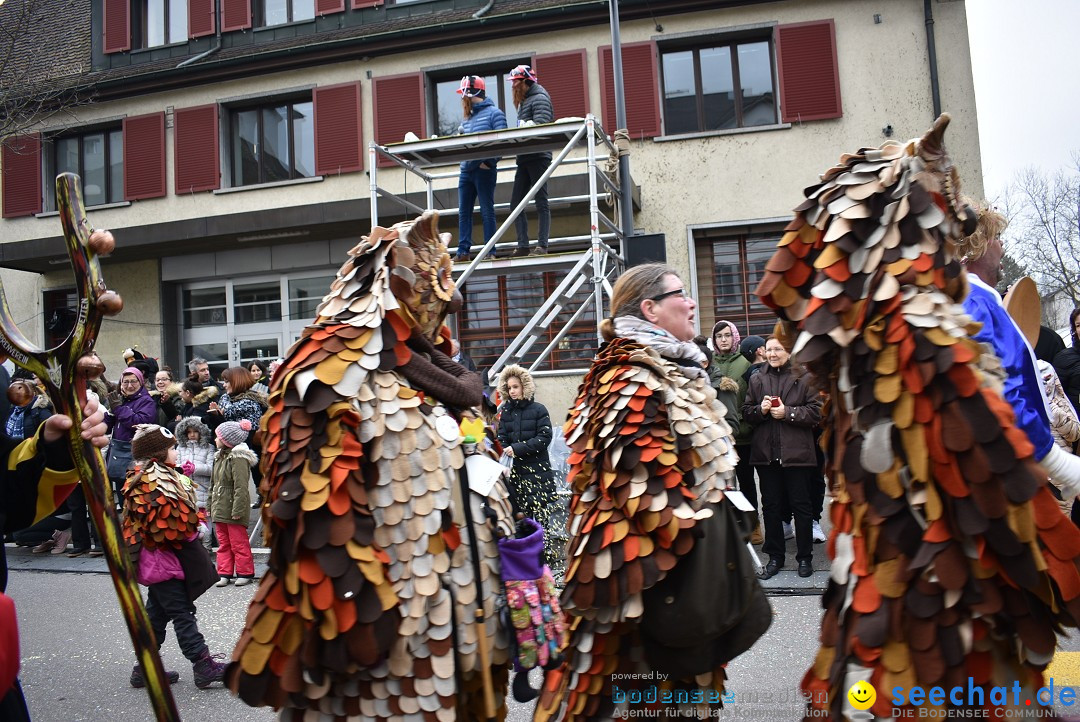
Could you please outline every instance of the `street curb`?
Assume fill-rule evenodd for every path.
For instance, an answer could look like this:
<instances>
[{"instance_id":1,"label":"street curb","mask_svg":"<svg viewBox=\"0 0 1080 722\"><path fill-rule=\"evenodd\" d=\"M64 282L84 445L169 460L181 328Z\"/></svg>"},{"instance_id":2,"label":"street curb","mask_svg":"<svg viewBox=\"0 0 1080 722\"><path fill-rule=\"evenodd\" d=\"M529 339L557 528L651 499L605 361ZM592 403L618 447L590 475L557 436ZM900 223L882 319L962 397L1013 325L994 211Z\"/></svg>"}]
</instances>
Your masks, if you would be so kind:
<instances>
[{"instance_id":1,"label":"street curb","mask_svg":"<svg viewBox=\"0 0 1080 722\"><path fill-rule=\"evenodd\" d=\"M30 548L7 543L5 549L8 571L28 571L52 573L84 573L109 574L107 562L103 557L91 558L85 555L69 559L65 554L54 555L49 553L33 554ZM252 549L256 570L256 577L261 577L265 571L269 556L269 550L263 547Z\"/></svg>"}]
</instances>

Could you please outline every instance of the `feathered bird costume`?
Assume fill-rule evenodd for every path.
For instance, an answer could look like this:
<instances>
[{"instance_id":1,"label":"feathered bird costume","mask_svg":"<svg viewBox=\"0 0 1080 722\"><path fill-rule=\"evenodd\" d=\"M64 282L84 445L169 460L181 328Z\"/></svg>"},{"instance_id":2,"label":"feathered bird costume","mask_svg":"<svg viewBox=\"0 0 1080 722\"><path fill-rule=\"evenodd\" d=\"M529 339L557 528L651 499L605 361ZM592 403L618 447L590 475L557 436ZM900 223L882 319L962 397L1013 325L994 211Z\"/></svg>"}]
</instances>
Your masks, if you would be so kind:
<instances>
[{"instance_id":1,"label":"feathered bird costume","mask_svg":"<svg viewBox=\"0 0 1080 722\"><path fill-rule=\"evenodd\" d=\"M1059 510L1027 437L1015 427L1012 408L1002 398L999 378L985 371L997 363L970 337L978 328L960 307L969 285L955 254L957 242L974 229L974 213L958 201L959 180L942 143L949 116L942 116L923 138L846 155L810 189L767 266L757 294L785 321L785 332L797 335L794 354L830 393L824 441L832 492L831 577L825 596L820 650L802 685L814 708L827 709L832 720L852 717L846 691L861 679L878 690L873 714L884 719L892 715L892 688L963 687L966 706L968 678L980 689L975 706L996 704L989 688L1021 683L1020 708L1042 684L1042 671L1053 655L1057 634L1080 619L1080 532Z\"/></svg>"},{"instance_id":2,"label":"feathered bird costume","mask_svg":"<svg viewBox=\"0 0 1080 722\"><path fill-rule=\"evenodd\" d=\"M618 337L600 350L583 382L563 431L571 450L569 480L572 489L566 581L561 604L572 620L563 667L548 673L533 720L609 720L615 717L613 674L619 675L620 692L653 685L718 692L723 690L724 673L722 667L691 680L657 681L650 673L640 638L639 624L644 611L642 592L663 579L693 547L697 514L704 506L719 502L736 463L731 430L706 374L690 377L674 362L661 358L655 349Z\"/></svg>"},{"instance_id":3,"label":"feathered bird costume","mask_svg":"<svg viewBox=\"0 0 1080 722\"><path fill-rule=\"evenodd\" d=\"M310 325L274 376L268 413L262 420L266 536L271 552L269 568L254 599L227 675L227 685L248 704L282 708L283 719L482 720L480 639L487 639L500 720L504 715L509 638L497 619L495 599L501 583L494 527L485 521L484 501L504 534L513 531L505 485L497 482L486 498L468 493L481 562L482 589L475 580L458 471L463 464L457 421L449 411L481 403L481 381L432 345L449 351L449 335L442 322L460 299L450 275L451 262L432 211L414 221L372 230L351 252ZM483 604L483 635L474 623L476 604Z\"/></svg>"}]
</instances>

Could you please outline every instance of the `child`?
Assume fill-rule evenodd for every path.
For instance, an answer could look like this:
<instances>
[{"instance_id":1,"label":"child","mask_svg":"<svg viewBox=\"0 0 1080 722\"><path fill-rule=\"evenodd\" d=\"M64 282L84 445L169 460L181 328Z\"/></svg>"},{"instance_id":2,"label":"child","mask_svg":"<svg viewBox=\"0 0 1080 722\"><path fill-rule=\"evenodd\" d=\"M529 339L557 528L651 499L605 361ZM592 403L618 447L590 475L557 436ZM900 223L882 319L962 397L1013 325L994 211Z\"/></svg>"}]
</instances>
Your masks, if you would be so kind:
<instances>
[{"instance_id":1,"label":"child","mask_svg":"<svg viewBox=\"0 0 1080 722\"><path fill-rule=\"evenodd\" d=\"M250 498L251 468L258 463L258 458L245 443L252 424L246 419L238 421L227 421L217 426L216 433L218 450L214 458L211 493L209 504L219 543L217 555L217 571L220 578L215 586L225 588L236 575L236 586L248 585L254 577L254 567L251 549L247 535L247 525L250 512Z\"/></svg>"},{"instance_id":2,"label":"child","mask_svg":"<svg viewBox=\"0 0 1080 722\"><path fill-rule=\"evenodd\" d=\"M225 665L212 657L197 624L194 601L213 584L214 571L208 555L198 541L199 523L195 492L190 480L176 470L176 438L169 430L155 424L139 424L135 428L131 451L135 464L123 487L123 532L125 541L133 556L138 553L138 581L148 587L146 609L159 646L165 641L167 622L171 620L182 652L193 664L194 683L201 689L223 679ZM130 679L131 686L140 688L145 686L145 677L140 664L135 664ZM177 672L167 672L170 684L179 680Z\"/></svg>"},{"instance_id":3,"label":"child","mask_svg":"<svg viewBox=\"0 0 1080 722\"><path fill-rule=\"evenodd\" d=\"M185 417L176 424L177 450L178 462L182 467L189 462L193 467L193 472L189 474L195 486L198 507L201 515L205 518L209 531L204 541L204 545L208 551L212 549L213 522L209 518L209 502L212 472L215 449L209 428L197 417Z\"/></svg>"}]
</instances>

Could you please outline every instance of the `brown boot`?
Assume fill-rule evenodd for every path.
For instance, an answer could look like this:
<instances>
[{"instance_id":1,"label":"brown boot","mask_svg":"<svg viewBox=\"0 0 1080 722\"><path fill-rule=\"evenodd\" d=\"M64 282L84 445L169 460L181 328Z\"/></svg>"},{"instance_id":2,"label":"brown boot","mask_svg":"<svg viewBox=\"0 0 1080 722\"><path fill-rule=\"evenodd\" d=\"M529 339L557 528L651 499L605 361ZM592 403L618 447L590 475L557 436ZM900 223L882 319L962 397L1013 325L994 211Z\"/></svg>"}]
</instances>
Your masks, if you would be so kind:
<instances>
[{"instance_id":1,"label":"brown boot","mask_svg":"<svg viewBox=\"0 0 1080 722\"><path fill-rule=\"evenodd\" d=\"M760 524L756 524L750 536L750 540L751 544L758 545L763 543L764 539Z\"/></svg>"}]
</instances>

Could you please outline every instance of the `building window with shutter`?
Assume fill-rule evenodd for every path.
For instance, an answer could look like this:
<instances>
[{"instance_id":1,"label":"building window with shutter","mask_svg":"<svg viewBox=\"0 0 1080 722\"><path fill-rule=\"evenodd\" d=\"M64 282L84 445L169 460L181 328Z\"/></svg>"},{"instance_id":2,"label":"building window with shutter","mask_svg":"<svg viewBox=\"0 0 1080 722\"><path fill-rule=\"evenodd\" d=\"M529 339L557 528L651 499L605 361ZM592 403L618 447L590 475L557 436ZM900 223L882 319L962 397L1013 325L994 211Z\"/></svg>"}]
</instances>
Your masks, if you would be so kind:
<instances>
[{"instance_id":1,"label":"building window with shutter","mask_svg":"<svg viewBox=\"0 0 1080 722\"><path fill-rule=\"evenodd\" d=\"M776 320L775 313L761 303L754 292L763 274L764 266L771 257L782 234L781 230L757 230L745 233L732 233L728 228L715 229L695 229L694 234L698 311L702 332L707 335L716 322L722 319L734 322L744 337L749 334L766 335L771 333Z\"/></svg>"},{"instance_id":2,"label":"building window with shutter","mask_svg":"<svg viewBox=\"0 0 1080 722\"><path fill-rule=\"evenodd\" d=\"M725 42L712 41L698 47L663 49L661 53L662 92L665 134L671 135L777 124L777 109L775 87L774 57L771 40L766 38Z\"/></svg>"},{"instance_id":3,"label":"building window with shutter","mask_svg":"<svg viewBox=\"0 0 1080 722\"><path fill-rule=\"evenodd\" d=\"M100 128L75 134L55 135L47 141L45 157L45 177L52 180L60 173L70 172L77 174L81 179L84 204L89 207L124 201L123 144L123 134L120 126L107 128ZM45 192L45 211L57 211L55 183L47 182Z\"/></svg>"},{"instance_id":4,"label":"building window with shutter","mask_svg":"<svg viewBox=\"0 0 1080 722\"><path fill-rule=\"evenodd\" d=\"M516 109L512 101L511 87L508 78L509 70L519 64L532 64L530 57L517 60L504 62L497 67L486 66L465 67L449 70L441 70L437 73L428 73L428 86L433 94L427 106L433 109L433 117L429 118L435 133L441 137L458 134L463 119L462 96L457 93L462 77L466 75L477 75L484 79L486 95L505 113L508 127L512 128L517 126Z\"/></svg>"},{"instance_id":5,"label":"building window with shutter","mask_svg":"<svg viewBox=\"0 0 1080 722\"><path fill-rule=\"evenodd\" d=\"M135 32L134 47L146 49L176 43L186 43L188 39L188 0L134 0L132 7L132 28Z\"/></svg>"},{"instance_id":6,"label":"building window with shutter","mask_svg":"<svg viewBox=\"0 0 1080 722\"><path fill-rule=\"evenodd\" d=\"M263 27L273 26L296 22L313 20L315 16L315 0L257 0L255 4L256 10L256 25Z\"/></svg>"},{"instance_id":7,"label":"building window with shutter","mask_svg":"<svg viewBox=\"0 0 1080 722\"><path fill-rule=\"evenodd\" d=\"M266 105L235 107L229 108L229 149L231 185L237 187L305 178L315 176L315 129L313 103L309 98L278 102Z\"/></svg>"},{"instance_id":8,"label":"building window with shutter","mask_svg":"<svg viewBox=\"0 0 1080 722\"><path fill-rule=\"evenodd\" d=\"M471 277L463 289L464 305L458 315L459 331L458 337L462 345L480 369L489 368L531 319L541 305L555 290L563 278L556 272L524 272L497 276L485 275ZM538 369L543 370L586 369L597 349L595 309L590 306L575 325ZM547 331L533 344L523 361L524 365L531 364L556 335L566 321L592 295L592 286L585 283Z\"/></svg>"}]
</instances>

